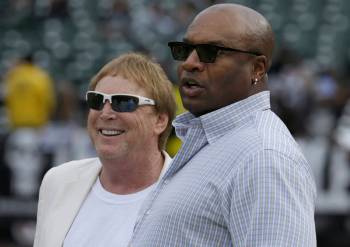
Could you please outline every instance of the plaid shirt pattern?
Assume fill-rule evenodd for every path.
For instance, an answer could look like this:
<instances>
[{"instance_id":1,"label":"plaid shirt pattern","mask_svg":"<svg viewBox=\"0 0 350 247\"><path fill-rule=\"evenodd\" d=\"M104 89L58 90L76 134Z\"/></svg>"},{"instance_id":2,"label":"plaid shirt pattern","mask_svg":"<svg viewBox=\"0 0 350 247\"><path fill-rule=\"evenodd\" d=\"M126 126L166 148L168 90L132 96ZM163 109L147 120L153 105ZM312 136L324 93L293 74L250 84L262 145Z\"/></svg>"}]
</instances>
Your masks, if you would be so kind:
<instances>
[{"instance_id":1,"label":"plaid shirt pattern","mask_svg":"<svg viewBox=\"0 0 350 247\"><path fill-rule=\"evenodd\" d=\"M224 246L249 247L316 247L314 212L316 189L310 167L284 123L270 110L270 95L267 90L238 102L196 118L189 113L178 116L174 122L177 135L182 139L183 145L157 187L146 201L138 219L130 245L134 247L166 247L170 246L189 247L195 246L204 247Z\"/></svg>"}]
</instances>

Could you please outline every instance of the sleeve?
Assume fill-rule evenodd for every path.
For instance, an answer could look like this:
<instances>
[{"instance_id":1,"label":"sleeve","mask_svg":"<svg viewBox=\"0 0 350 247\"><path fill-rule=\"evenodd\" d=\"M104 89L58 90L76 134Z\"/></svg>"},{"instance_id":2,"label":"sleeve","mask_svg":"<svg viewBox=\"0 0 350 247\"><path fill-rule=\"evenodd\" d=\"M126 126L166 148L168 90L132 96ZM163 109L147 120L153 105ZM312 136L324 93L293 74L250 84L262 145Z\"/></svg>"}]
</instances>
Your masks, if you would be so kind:
<instances>
[{"instance_id":1,"label":"sleeve","mask_svg":"<svg viewBox=\"0 0 350 247\"><path fill-rule=\"evenodd\" d=\"M274 150L262 150L253 156L247 159L237 172L234 174L229 191L230 200L228 201L229 215L228 223L233 243L239 247L316 247L316 237L314 217L314 208L316 193L315 183L313 177L307 168L308 166L307 162L301 157L296 161L285 155Z\"/></svg>"}]
</instances>

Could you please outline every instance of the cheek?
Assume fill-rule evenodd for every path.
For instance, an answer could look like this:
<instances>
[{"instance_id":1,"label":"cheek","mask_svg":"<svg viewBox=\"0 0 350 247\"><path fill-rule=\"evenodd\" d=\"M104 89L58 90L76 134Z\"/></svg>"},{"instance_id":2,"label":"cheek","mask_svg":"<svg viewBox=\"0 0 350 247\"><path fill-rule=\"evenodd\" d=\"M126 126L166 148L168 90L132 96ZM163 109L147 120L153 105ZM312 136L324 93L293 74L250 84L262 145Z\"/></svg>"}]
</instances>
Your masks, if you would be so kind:
<instances>
[{"instance_id":1,"label":"cheek","mask_svg":"<svg viewBox=\"0 0 350 247\"><path fill-rule=\"evenodd\" d=\"M139 120L135 121L134 128L137 129L138 132L141 132L138 134L142 135L146 133L150 128L150 127L147 120L145 119L137 119Z\"/></svg>"},{"instance_id":2,"label":"cheek","mask_svg":"<svg viewBox=\"0 0 350 247\"><path fill-rule=\"evenodd\" d=\"M183 71L182 67L182 63L179 63L177 67L177 74L179 79L181 76L182 71Z\"/></svg>"},{"instance_id":3,"label":"cheek","mask_svg":"<svg viewBox=\"0 0 350 247\"><path fill-rule=\"evenodd\" d=\"M249 90L250 86L248 82L247 83L247 78L246 73L242 73L242 71L238 71L232 68L230 73L228 68L225 72L217 73L216 77L211 77L210 86L210 97L215 100L212 101L220 102L224 105L229 104L240 99L245 97Z\"/></svg>"},{"instance_id":4,"label":"cheek","mask_svg":"<svg viewBox=\"0 0 350 247\"><path fill-rule=\"evenodd\" d=\"M143 114L145 115L141 115L134 119L133 123L132 128L136 129L136 132L138 132L138 134L144 136L149 134L147 133L153 132L154 126L154 116L151 114Z\"/></svg>"},{"instance_id":5,"label":"cheek","mask_svg":"<svg viewBox=\"0 0 350 247\"><path fill-rule=\"evenodd\" d=\"M88 114L87 119L87 127L90 132L94 127L94 125L98 117L98 115L94 112L90 111Z\"/></svg>"}]
</instances>

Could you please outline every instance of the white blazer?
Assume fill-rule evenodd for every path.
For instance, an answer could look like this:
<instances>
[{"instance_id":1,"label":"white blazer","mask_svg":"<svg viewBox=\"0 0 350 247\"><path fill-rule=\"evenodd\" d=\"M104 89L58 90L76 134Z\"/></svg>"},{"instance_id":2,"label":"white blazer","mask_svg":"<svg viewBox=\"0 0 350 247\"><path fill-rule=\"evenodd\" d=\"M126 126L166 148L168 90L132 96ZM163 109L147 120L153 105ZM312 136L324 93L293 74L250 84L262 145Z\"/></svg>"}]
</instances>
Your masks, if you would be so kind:
<instances>
[{"instance_id":1,"label":"white blazer","mask_svg":"<svg viewBox=\"0 0 350 247\"><path fill-rule=\"evenodd\" d=\"M94 184L101 170L102 166L98 158L89 158L65 163L56 167L50 169L45 175L40 188L39 197L36 231L34 243L34 247L62 247L65 237L68 232L71 225L87 195ZM171 162L170 156L164 151L165 161L160 177L165 173Z\"/></svg>"}]
</instances>

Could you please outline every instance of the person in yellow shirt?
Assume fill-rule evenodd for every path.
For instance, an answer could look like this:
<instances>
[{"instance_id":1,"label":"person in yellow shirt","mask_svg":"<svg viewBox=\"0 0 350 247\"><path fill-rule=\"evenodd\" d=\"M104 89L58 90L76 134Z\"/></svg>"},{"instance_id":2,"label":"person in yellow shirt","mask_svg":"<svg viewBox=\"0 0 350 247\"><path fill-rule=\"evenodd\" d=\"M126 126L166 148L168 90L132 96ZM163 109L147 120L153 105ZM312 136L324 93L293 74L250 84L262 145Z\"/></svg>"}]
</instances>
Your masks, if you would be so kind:
<instances>
[{"instance_id":1,"label":"person in yellow shirt","mask_svg":"<svg viewBox=\"0 0 350 247\"><path fill-rule=\"evenodd\" d=\"M49 75L46 71L34 64L30 56L20 60L14 67L9 70L4 79L4 104L10 129L8 136L4 145L4 155L5 165L9 169L11 178L9 182L10 192L10 198L16 200L36 200L42 174L46 168L46 162L42 149L41 137L43 131L48 124L55 109L56 100L53 82ZM22 243L29 244L33 242L30 235L25 235L21 232L31 232L35 226L35 219L28 219L16 218L11 221L10 227L14 240Z\"/></svg>"},{"instance_id":2,"label":"person in yellow shirt","mask_svg":"<svg viewBox=\"0 0 350 247\"><path fill-rule=\"evenodd\" d=\"M52 80L48 74L48 73L33 63L31 57L28 56L11 69L5 77L5 105L7 112L9 121L11 128L15 128L30 127L39 128L47 124L54 110L55 104L55 97Z\"/></svg>"}]
</instances>

